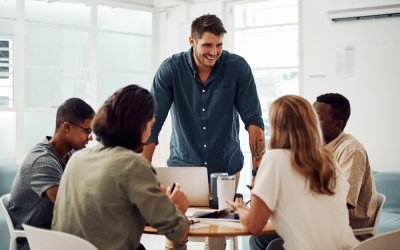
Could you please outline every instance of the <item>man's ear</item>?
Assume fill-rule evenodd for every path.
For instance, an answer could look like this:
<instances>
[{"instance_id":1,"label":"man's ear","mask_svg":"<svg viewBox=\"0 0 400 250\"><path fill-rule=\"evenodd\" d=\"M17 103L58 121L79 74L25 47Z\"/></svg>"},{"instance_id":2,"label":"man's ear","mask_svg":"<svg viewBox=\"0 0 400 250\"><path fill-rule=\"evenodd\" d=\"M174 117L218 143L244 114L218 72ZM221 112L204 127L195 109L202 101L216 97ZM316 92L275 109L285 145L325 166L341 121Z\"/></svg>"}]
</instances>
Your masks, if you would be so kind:
<instances>
[{"instance_id":1,"label":"man's ear","mask_svg":"<svg viewBox=\"0 0 400 250\"><path fill-rule=\"evenodd\" d=\"M344 121L342 120L336 120L335 123L335 128L338 130L343 131Z\"/></svg>"},{"instance_id":2,"label":"man's ear","mask_svg":"<svg viewBox=\"0 0 400 250\"><path fill-rule=\"evenodd\" d=\"M68 122L64 121L61 125L60 128L65 132L69 132L71 127L71 124Z\"/></svg>"},{"instance_id":3,"label":"man's ear","mask_svg":"<svg viewBox=\"0 0 400 250\"><path fill-rule=\"evenodd\" d=\"M191 47L195 47L196 45L196 39L191 36L189 38L189 42L191 46Z\"/></svg>"}]
</instances>

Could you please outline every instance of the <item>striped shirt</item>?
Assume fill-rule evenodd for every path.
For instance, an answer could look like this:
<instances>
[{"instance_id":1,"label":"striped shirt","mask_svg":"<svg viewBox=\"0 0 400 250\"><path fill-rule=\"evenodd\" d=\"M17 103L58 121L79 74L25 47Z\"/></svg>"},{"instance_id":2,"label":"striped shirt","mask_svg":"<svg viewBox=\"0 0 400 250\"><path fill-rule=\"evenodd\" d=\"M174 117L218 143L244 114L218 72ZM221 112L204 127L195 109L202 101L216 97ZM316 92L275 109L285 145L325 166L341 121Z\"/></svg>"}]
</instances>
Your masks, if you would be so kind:
<instances>
[{"instance_id":1,"label":"striped shirt","mask_svg":"<svg viewBox=\"0 0 400 250\"><path fill-rule=\"evenodd\" d=\"M42 142L36 145L26 157L18 171L12 185L10 202L8 208L12 220L16 229L22 229L22 223L38 227L50 229L53 215L53 209L54 205L46 194L46 190L52 187L59 185L65 166L59 158L50 142L51 137L46 137ZM29 249L24 241L19 241L18 249Z\"/></svg>"}]
</instances>

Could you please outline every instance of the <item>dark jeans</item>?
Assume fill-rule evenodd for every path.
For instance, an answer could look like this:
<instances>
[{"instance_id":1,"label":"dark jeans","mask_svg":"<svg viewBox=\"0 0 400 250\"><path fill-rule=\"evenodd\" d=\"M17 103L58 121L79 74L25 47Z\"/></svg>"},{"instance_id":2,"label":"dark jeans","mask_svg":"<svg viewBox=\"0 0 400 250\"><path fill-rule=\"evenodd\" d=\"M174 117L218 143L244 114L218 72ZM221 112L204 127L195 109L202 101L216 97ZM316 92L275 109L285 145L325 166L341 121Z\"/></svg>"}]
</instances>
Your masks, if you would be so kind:
<instances>
[{"instance_id":1,"label":"dark jeans","mask_svg":"<svg viewBox=\"0 0 400 250\"><path fill-rule=\"evenodd\" d=\"M269 235L252 236L249 241L250 249L253 250L265 250L270 242L275 239L282 238L277 234L267 234Z\"/></svg>"}]
</instances>

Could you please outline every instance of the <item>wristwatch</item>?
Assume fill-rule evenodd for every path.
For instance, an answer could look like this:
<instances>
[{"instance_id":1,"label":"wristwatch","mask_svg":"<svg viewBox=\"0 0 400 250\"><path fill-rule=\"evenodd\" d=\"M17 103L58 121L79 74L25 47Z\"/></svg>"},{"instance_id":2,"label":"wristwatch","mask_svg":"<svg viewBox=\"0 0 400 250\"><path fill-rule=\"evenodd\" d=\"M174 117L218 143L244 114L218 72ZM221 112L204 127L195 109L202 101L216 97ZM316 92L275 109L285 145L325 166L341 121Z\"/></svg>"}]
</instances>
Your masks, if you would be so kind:
<instances>
[{"instance_id":1,"label":"wristwatch","mask_svg":"<svg viewBox=\"0 0 400 250\"><path fill-rule=\"evenodd\" d=\"M258 167L256 167L252 169L252 176L256 176L258 169Z\"/></svg>"}]
</instances>

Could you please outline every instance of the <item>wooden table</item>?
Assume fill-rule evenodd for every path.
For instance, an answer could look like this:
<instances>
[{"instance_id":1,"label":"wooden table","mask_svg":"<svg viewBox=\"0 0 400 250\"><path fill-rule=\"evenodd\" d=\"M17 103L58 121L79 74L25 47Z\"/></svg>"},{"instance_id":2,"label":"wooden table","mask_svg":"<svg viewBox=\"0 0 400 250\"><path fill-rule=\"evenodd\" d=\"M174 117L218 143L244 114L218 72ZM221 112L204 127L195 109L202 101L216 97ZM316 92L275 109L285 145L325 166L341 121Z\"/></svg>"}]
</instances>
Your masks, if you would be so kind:
<instances>
[{"instance_id":1,"label":"wooden table","mask_svg":"<svg viewBox=\"0 0 400 250\"><path fill-rule=\"evenodd\" d=\"M200 220L202 224L208 224L209 227L196 228L192 226L191 227L188 234L189 237L209 237L209 250L218 250L225 249L225 236L233 237L240 236L251 235L250 232L246 231L241 223L237 222L229 222L214 220ZM259 234L271 234L276 233L271 223L268 223ZM157 234L157 230L151 227L146 226L144 232L152 234Z\"/></svg>"}]
</instances>

